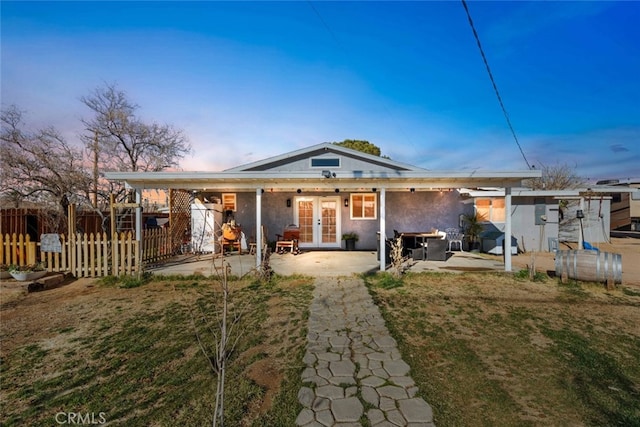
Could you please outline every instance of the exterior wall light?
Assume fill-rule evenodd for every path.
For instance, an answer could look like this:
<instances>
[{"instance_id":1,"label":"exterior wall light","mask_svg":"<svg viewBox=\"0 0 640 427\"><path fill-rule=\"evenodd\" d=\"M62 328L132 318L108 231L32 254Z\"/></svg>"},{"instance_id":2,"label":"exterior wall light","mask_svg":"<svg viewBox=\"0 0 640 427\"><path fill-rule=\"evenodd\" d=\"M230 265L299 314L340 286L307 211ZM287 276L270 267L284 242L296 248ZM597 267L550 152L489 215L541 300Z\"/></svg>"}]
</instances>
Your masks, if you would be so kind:
<instances>
[{"instance_id":1,"label":"exterior wall light","mask_svg":"<svg viewBox=\"0 0 640 427\"><path fill-rule=\"evenodd\" d=\"M349 200L350 199L346 198L344 200L344 206L347 207L349 206Z\"/></svg>"},{"instance_id":2,"label":"exterior wall light","mask_svg":"<svg viewBox=\"0 0 640 427\"><path fill-rule=\"evenodd\" d=\"M291 207L292 203L291 204L291 199L287 199L286 201L286 205L287 207Z\"/></svg>"}]
</instances>

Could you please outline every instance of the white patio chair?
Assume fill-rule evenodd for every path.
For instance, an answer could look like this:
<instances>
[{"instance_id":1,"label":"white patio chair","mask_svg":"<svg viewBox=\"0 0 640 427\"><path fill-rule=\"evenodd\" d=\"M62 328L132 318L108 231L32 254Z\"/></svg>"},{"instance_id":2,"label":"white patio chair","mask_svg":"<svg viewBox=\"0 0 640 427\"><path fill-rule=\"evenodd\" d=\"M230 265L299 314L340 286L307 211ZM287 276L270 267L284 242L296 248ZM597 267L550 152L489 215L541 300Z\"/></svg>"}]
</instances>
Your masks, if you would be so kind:
<instances>
[{"instance_id":1,"label":"white patio chair","mask_svg":"<svg viewBox=\"0 0 640 427\"><path fill-rule=\"evenodd\" d=\"M463 242L464 234L460 232L460 230L456 228L449 228L445 229L448 242L448 251L451 252L452 250L452 244L457 244L460 251L463 252Z\"/></svg>"}]
</instances>

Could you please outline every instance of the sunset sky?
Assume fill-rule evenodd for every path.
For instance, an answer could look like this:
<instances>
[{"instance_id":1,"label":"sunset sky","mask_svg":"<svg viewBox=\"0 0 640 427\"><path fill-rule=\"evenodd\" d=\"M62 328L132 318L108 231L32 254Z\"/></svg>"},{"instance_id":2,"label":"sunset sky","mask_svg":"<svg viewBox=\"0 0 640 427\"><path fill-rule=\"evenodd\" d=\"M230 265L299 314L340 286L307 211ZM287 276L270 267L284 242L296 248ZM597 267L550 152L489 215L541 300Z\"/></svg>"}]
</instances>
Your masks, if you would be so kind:
<instances>
[{"instance_id":1,"label":"sunset sky","mask_svg":"<svg viewBox=\"0 0 640 427\"><path fill-rule=\"evenodd\" d=\"M1 1L1 107L14 104L24 111L29 127L55 126L71 141L78 141L82 118L91 114L79 99L106 83L115 84L140 106L139 113L145 120L167 123L185 131L195 152L180 163L184 170L220 170L324 142L363 138L377 145L392 159L433 170L515 171L544 165L569 164L585 179L640 178L640 2L467 2L469 9L496 84L524 154L520 152L504 116L461 2L327 2L323 1L255 2L61 2Z\"/></svg>"}]
</instances>

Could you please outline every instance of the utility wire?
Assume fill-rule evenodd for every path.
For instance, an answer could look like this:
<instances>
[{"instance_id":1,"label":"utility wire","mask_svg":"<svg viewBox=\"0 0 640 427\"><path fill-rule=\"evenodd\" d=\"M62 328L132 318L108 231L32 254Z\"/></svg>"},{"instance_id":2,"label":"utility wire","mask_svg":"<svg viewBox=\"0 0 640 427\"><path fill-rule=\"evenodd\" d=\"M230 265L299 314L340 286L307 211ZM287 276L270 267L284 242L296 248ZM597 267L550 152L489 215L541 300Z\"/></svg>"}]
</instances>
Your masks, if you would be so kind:
<instances>
[{"instance_id":1,"label":"utility wire","mask_svg":"<svg viewBox=\"0 0 640 427\"><path fill-rule=\"evenodd\" d=\"M312 9L320 21L332 38L338 47L342 50L344 54L348 54L344 48L335 34L323 18L317 9L316 9L311 0L308 0L307 3Z\"/></svg>"},{"instance_id":2,"label":"utility wire","mask_svg":"<svg viewBox=\"0 0 640 427\"><path fill-rule=\"evenodd\" d=\"M510 130L523 158L529 169L532 169L519 142L503 102L495 81L480 41L478 34L476 30L465 0L461 0L467 15L469 23L473 32L475 38L491 82L500 105Z\"/></svg>"},{"instance_id":3,"label":"utility wire","mask_svg":"<svg viewBox=\"0 0 640 427\"><path fill-rule=\"evenodd\" d=\"M336 45L342 52L346 58L350 58L353 56L350 53L341 42L332 29L324 19L311 0L307 0L307 3L311 8L319 20L331 37ZM396 125L401 133L405 136L406 140L413 144L412 139L404 129L400 123L396 122ZM393 122L395 118L391 111L385 102L383 100L382 105L385 112Z\"/></svg>"}]
</instances>

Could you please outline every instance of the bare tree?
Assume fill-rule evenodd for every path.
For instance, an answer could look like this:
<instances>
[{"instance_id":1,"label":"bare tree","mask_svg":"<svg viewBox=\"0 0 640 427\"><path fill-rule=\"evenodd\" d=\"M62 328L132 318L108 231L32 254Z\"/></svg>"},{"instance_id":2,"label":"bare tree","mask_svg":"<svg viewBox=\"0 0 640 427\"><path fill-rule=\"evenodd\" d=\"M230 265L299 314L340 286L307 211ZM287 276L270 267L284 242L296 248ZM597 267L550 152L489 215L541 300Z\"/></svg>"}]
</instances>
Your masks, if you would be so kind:
<instances>
[{"instance_id":1,"label":"bare tree","mask_svg":"<svg viewBox=\"0 0 640 427\"><path fill-rule=\"evenodd\" d=\"M182 131L166 124L146 123L137 116L139 106L129 100L126 93L112 84L106 84L95 89L91 94L80 99L93 113L93 117L81 120L85 127L85 131L81 138L84 142L88 157L93 165L93 184L92 188L93 204L99 212L109 206L109 196L114 193L117 201L134 202L132 192L127 190L119 183L107 181L102 176L101 171L157 171L178 166L180 160L191 151L191 147ZM120 212L119 216L130 214L126 211Z\"/></svg>"},{"instance_id":2,"label":"bare tree","mask_svg":"<svg viewBox=\"0 0 640 427\"><path fill-rule=\"evenodd\" d=\"M574 167L569 166L568 164L564 163L565 164L546 165L542 165L542 174L541 178L533 178L526 181L526 185L530 188L536 190L552 190L573 189L578 188L584 185L584 180L577 175Z\"/></svg>"},{"instance_id":3,"label":"bare tree","mask_svg":"<svg viewBox=\"0 0 640 427\"><path fill-rule=\"evenodd\" d=\"M85 203L91 178L83 167L82 160L82 150L74 147L65 140L55 128L51 127L31 132L24 129L23 113L15 106L11 106L1 112L0 153L0 179L2 183L0 194L17 202L27 200L44 204L52 210L53 215L64 216L69 203Z\"/></svg>"},{"instance_id":4,"label":"bare tree","mask_svg":"<svg viewBox=\"0 0 640 427\"><path fill-rule=\"evenodd\" d=\"M87 150L92 153L92 157L96 157L103 170L120 171L157 171L178 166L178 162L192 150L183 131L177 130L168 124L144 123L136 114L139 107L128 99L126 93L112 84L95 89L91 95L80 99L94 114L93 118L82 120L87 132L83 137Z\"/></svg>"}]
</instances>

